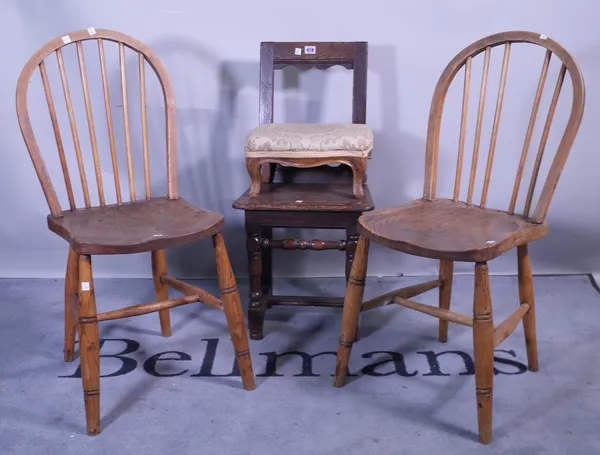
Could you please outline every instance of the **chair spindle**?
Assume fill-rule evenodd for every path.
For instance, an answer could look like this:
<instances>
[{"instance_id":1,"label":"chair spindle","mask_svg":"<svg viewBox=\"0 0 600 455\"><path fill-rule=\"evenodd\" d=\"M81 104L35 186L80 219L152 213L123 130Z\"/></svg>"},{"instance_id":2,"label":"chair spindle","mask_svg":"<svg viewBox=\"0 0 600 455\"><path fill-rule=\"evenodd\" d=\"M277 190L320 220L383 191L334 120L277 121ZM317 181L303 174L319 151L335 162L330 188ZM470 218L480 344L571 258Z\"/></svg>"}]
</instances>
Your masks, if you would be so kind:
<instances>
[{"instance_id":1,"label":"chair spindle","mask_svg":"<svg viewBox=\"0 0 600 455\"><path fill-rule=\"evenodd\" d=\"M488 193L494 157L501 114L508 67L511 44L506 42L505 48L498 94L496 108L494 116L492 132L490 141L490 145L486 167L485 176L480 204L480 207L484 208L487 200Z\"/></svg>"},{"instance_id":2,"label":"chair spindle","mask_svg":"<svg viewBox=\"0 0 600 455\"><path fill-rule=\"evenodd\" d=\"M103 85L104 99L107 121L107 125L113 170L113 174L117 201L118 206L122 204L122 199L119 176L113 123L112 115L106 66L106 62L104 48L102 39L97 39L98 45L99 57L101 69L101 73Z\"/></svg>"},{"instance_id":3,"label":"chair spindle","mask_svg":"<svg viewBox=\"0 0 600 455\"><path fill-rule=\"evenodd\" d=\"M550 128L554 117L555 111L566 73L566 67L563 63L560 70L552 99L544 127L533 169L523 214L525 216L529 216L529 214L541 163L547 142Z\"/></svg>"},{"instance_id":4,"label":"chair spindle","mask_svg":"<svg viewBox=\"0 0 600 455\"><path fill-rule=\"evenodd\" d=\"M130 125L129 121L128 108L127 83L126 76L125 55L125 52L123 43L119 43L120 72L121 78L122 97L123 113L124 125L125 143L127 162L131 202L135 202L136 200L133 166L131 143Z\"/></svg>"},{"instance_id":5,"label":"chair spindle","mask_svg":"<svg viewBox=\"0 0 600 455\"><path fill-rule=\"evenodd\" d=\"M147 128L146 90L145 75L145 59L142 53L139 54L139 67L140 89L140 95L142 131L143 158L144 164L145 190L146 199L151 199L151 184L150 180L149 157L148 137Z\"/></svg>"},{"instance_id":6,"label":"chair spindle","mask_svg":"<svg viewBox=\"0 0 600 455\"><path fill-rule=\"evenodd\" d=\"M95 174L97 183L99 202L102 207L106 206L105 201L101 170L99 159L98 149L92 111L87 76L83 53L82 42L78 41L76 45L83 91L84 99L92 152L94 163Z\"/></svg>"},{"instance_id":7,"label":"chair spindle","mask_svg":"<svg viewBox=\"0 0 600 455\"><path fill-rule=\"evenodd\" d=\"M491 49L489 46L485 48L485 56L484 60L479 103L476 128L472 160L467 199L467 204L470 205L472 204L473 191L475 183L476 174L481 137L481 133L483 120L488 74L490 59Z\"/></svg>"},{"instance_id":8,"label":"chair spindle","mask_svg":"<svg viewBox=\"0 0 600 455\"><path fill-rule=\"evenodd\" d=\"M85 206L87 208L91 207L87 182L78 134L68 83L62 52L60 48L56 50L56 55L58 63L61 81L63 89L68 116L73 140L78 167L80 175Z\"/></svg>"},{"instance_id":9,"label":"chair spindle","mask_svg":"<svg viewBox=\"0 0 600 455\"><path fill-rule=\"evenodd\" d=\"M513 192L510 203L508 213L512 214L514 213L523 174L523 172L527 157L538 112L539 106L547 75L552 52L548 49L546 52L533 106L522 152L513 189Z\"/></svg>"},{"instance_id":10,"label":"chair spindle","mask_svg":"<svg viewBox=\"0 0 600 455\"><path fill-rule=\"evenodd\" d=\"M468 114L468 108L470 84L472 57L468 57L465 64L464 84L460 133L459 140L459 146L457 162L456 174L454 191L453 200L458 202L462 173L464 149L466 136L466 130Z\"/></svg>"},{"instance_id":11,"label":"chair spindle","mask_svg":"<svg viewBox=\"0 0 600 455\"><path fill-rule=\"evenodd\" d=\"M64 150L64 146L61 135L50 86L44 61L40 61L39 68L41 77L50 115L60 160L62 170L69 202L70 209L75 211L76 207L73 191Z\"/></svg>"}]
</instances>

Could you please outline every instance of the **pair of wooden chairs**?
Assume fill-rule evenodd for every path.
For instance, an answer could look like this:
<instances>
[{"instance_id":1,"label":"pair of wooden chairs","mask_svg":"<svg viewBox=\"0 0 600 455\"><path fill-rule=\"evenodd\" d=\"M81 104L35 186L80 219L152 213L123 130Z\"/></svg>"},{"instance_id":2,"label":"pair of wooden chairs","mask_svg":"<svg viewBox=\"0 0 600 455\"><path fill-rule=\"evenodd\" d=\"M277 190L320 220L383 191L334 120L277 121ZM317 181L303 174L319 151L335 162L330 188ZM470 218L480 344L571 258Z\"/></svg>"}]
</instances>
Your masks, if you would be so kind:
<instances>
[{"instance_id":1,"label":"pair of wooden chairs","mask_svg":"<svg viewBox=\"0 0 600 455\"><path fill-rule=\"evenodd\" d=\"M251 285L249 320L255 322L255 338L261 338L265 308L273 304L319 304L319 298L305 300L268 296L272 282L269 248L323 249L333 246L346 252L348 277L334 385L343 386L360 312L394 303L440 318L439 341L447 341L448 321L472 327L474 335L476 391L480 442L489 444L491 437L494 348L511 334L523 319L529 370L538 371L533 288L527 245L547 234L546 212L580 124L584 105L584 81L576 62L559 44L543 35L526 32L507 32L484 38L459 53L445 69L435 90L429 120L424 197L405 206L360 215L373 208L364 171L350 162L335 169L320 166L319 158L299 163L273 162L266 156L254 156L248 163L254 186L234 204L246 212ZM198 301L225 311L244 387L250 391L255 385L238 291L222 237L223 217L217 213L197 208L179 198L177 189L175 109L173 91L166 72L151 50L136 40L113 31L88 29L60 37L40 49L25 66L17 85L17 113L23 136L50 208L48 227L70 243L65 286L65 361L73 361L75 336L78 331L88 434L99 433L99 355L98 322L159 311L162 335L170 336L169 308ZM505 212L486 208L511 49L514 43L533 43L546 51L509 206ZM97 313L92 275L91 254L127 254L150 251L157 301L103 313ZM338 64L360 71L354 85L353 123L364 124L366 108L366 43L346 43L344 58L333 52L323 57L299 59L288 54L288 46L268 42L261 48L261 124L272 123L273 69L290 64L323 68ZM370 241L406 253L440 260L440 278L362 302ZM442 111L449 87L460 70L464 68L464 90L454 192L451 200L435 197ZM164 249L210 237L214 242L221 299L167 275ZM68 209L63 210L35 139L29 114L27 94L31 75L39 69L62 170ZM145 75L149 64L161 85L165 109L167 198L153 197L151 187ZM107 204L99 148L93 118L82 42L96 41L102 83L116 204ZM487 262L517 246L520 304L512 315L495 327L493 322ZM92 205L62 48L73 43L76 49L99 204ZM473 200L492 47L504 45L504 56L482 192L478 205ZM116 142L104 47L107 40L118 44L129 199L121 193ZM144 167L144 199L136 198L125 58L125 47L137 53L140 86L141 144ZM562 62L533 165L523 211L518 215L516 206L552 54ZM532 213L533 201L542 161L559 97L567 72L571 79L573 99L570 116ZM473 58L484 55L482 80L466 202L461 202L460 193ZM46 65L47 57L55 55L72 137L83 205L76 198ZM450 311L453 265L456 260L475 263L475 292L472 318ZM283 226L347 229L347 243L272 240L272 227ZM414 296L439 287L439 308L410 301ZM309 178L282 164L320 167L305 170ZM167 297L169 286L186 295L172 300ZM328 305L340 305L339 300L328 300ZM318 182L324 174L334 179ZM257 173L263 184L257 186Z\"/></svg>"}]
</instances>

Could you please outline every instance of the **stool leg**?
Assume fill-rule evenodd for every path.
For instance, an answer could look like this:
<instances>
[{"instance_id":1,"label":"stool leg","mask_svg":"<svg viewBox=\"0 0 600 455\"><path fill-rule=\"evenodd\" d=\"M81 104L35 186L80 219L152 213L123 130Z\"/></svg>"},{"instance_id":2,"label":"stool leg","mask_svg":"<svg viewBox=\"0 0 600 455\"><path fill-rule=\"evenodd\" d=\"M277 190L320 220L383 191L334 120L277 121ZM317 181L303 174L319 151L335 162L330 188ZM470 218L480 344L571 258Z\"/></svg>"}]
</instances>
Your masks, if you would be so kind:
<instances>
[{"instance_id":1,"label":"stool leg","mask_svg":"<svg viewBox=\"0 0 600 455\"><path fill-rule=\"evenodd\" d=\"M216 263L220 293L229 330L235 353L236 359L242 380L243 385L246 390L255 390L255 385L247 334L243 316L239 293L230 263L224 241L221 234L217 234L213 236L213 243L215 250Z\"/></svg>"},{"instance_id":2,"label":"stool leg","mask_svg":"<svg viewBox=\"0 0 600 455\"><path fill-rule=\"evenodd\" d=\"M249 273L249 286L250 290L249 295L248 322L249 326L250 338L255 340L259 340L263 338L263 331L265 312L265 308L261 299L262 293L262 266L261 243L261 230L259 226L248 224L246 225L247 237L246 245L247 249Z\"/></svg>"},{"instance_id":3,"label":"stool leg","mask_svg":"<svg viewBox=\"0 0 600 455\"><path fill-rule=\"evenodd\" d=\"M79 329L81 369L87 428L88 435L96 435L100 433L99 382L100 378L99 367L99 342L97 314L92 273L91 257L87 255L79 255Z\"/></svg>"},{"instance_id":4,"label":"stool leg","mask_svg":"<svg viewBox=\"0 0 600 455\"><path fill-rule=\"evenodd\" d=\"M348 160L353 172L353 193L356 198L360 199L364 198L364 189L363 185L367 179L365 175L367 166L367 158L353 158Z\"/></svg>"},{"instance_id":5,"label":"stool leg","mask_svg":"<svg viewBox=\"0 0 600 455\"><path fill-rule=\"evenodd\" d=\"M479 434L479 439L482 444L489 444L492 440L492 411L494 364L494 330L492 314L492 305L490 295L488 267L486 262L475 264L475 282L473 327L477 407Z\"/></svg>"},{"instance_id":6,"label":"stool leg","mask_svg":"<svg viewBox=\"0 0 600 455\"><path fill-rule=\"evenodd\" d=\"M168 300L169 297L168 292L169 289L167 284L161 282L161 277L167 275L167 267L165 250L157 250L151 252L152 271L156 297L156 301L161 301ZM159 316L162 336L167 337L171 336L170 313L169 309L159 310Z\"/></svg>"},{"instance_id":7,"label":"stool leg","mask_svg":"<svg viewBox=\"0 0 600 455\"><path fill-rule=\"evenodd\" d=\"M441 260L439 270L439 278L442 283L439 289L439 308L449 310L450 306L453 277L453 261ZM448 321L439 319L439 329L438 338L440 342L444 343L447 341L448 331Z\"/></svg>"},{"instance_id":8,"label":"stool leg","mask_svg":"<svg viewBox=\"0 0 600 455\"><path fill-rule=\"evenodd\" d=\"M361 309L367 268L369 243L368 239L360 235L354 260L347 286L343 310L341 331L336 361L336 366L334 378L334 387L343 387L345 380L353 342L357 331L358 321Z\"/></svg>"},{"instance_id":9,"label":"stool leg","mask_svg":"<svg viewBox=\"0 0 600 455\"><path fill-rule=\"evenodd\" d=\"M523 325L524 329L529 370L536 373L539 369L536 331L535 314L534 293L532 275L528 252L528 245L526 244L518 247L517 253L518 257L518 273L520 304L529 303L529 309L523 318Z\"/></svg>"},{"instance_id":10,"label":"stool leg","mask_svg":"<svg viewBox=\"0 0 600 455\"><path fill-rule=\"evenodd\" d=\"M77 298L79 286L79 255L69 247L68 261L66 269L65 282L65 300L64 357L64 362L72 362L74 359L74 347L78 323L78 300Z\"/></svg>"},{"instance_id":11,"label":"stool leg","mask_svg":"<svg viewBox=\"0 0 600 455\"><path fill-rule=\"evenodd\" d=\"M260 193L261 185L261 171L260 158L246 158L246 163L247 167L251 180L250 197L255 197Z\"/></svg>"}]
</instances>

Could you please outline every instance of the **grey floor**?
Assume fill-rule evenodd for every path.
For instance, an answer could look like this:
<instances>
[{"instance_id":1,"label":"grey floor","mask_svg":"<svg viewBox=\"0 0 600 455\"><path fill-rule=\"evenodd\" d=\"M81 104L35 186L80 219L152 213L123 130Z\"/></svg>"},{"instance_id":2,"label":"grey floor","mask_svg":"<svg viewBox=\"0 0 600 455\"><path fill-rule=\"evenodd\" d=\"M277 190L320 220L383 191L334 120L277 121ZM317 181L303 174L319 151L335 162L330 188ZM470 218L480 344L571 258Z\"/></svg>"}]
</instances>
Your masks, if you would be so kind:
<instances>
[{"instance_id":1,"label":"grey floor","mask_svg":"<svg viewBox=\"0 0 600 455\"><path fill-rule=\"evenodd\" d=\"M541 372L524 372L525 354L522 328L498 348L494 395L494 443L486 448L476 442L476 413L471 359L472 341L468 327L451 325L449 342L445 346L436 341L437 325L433 318L397 306L374 310L361 316L360 339L352 350L351 371L356 374L342 390L331 387L335 358L326 352L336 350L341 314L338 310L277 308L268 313L265 339L250 343L258 386L254 392L243 391L238 376L231 376L233 357L222 312L194 305L172 310L173 337L161 338L156 314L102 324L101 374L101 398L102 434L94 438L86 436L81 384L76 375L79 360L67 365L62 360L62 280L0 280L0 454L384 454L600 454L600 296L586 276L535 277ZM96 280L97 299L101 311L152 300L154 291L150 280ZM496 321L510 313L517 306L517 283L515 277L492 277L492 292ZM341 279L281 281L277 290L282 293L335 294L344 292ZM455 278L453 309L468 315L472 309L472 277L460 276ZM429 278L393 278L367 281L366 297ZM421 296L421 302L436 304L436 291ZM214 281L198 283L215 292ZM124 361L113 356L127 350ZM240 282L241 292L246 295L247 284Z\"/></svg>"}]
</instances>

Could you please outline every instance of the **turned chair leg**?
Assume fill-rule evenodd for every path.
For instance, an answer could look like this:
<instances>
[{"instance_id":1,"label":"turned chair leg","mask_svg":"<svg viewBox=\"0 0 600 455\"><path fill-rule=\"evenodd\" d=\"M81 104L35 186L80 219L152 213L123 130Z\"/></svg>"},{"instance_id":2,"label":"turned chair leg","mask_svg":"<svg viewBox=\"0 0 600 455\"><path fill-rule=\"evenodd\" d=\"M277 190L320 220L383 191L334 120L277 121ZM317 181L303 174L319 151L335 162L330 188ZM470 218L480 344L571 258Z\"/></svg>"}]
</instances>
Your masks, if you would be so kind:
<instances>
[{"instance_id":1,"label":"turned chair leg","mask_svg":"<svg viewBox=\"0 0 600 455\"><path fill-rule=\"evenodd\" d=\"M152 269L156 298L157 301L161 301L168 300L168 285L162 282L161 277L167 275L167 267L165 250L157 250L151 252ZM162 337L168 337L171 335L170 314L170 309L159 310L159 315Z\"/></svg>"},{"instance_id":2,"label":"turned chair leg","mask_svg":"<svg viewBox=\"0 0 600 455\"><path fill-rule=\"evenodd\" d=\"M100 377L99 368L99 340L97 314L92 273L91 257L87 255L79 255L79 328L81 373L83 386L87 429L88 435L96 435L100 433L99 381Z\"/></svg>"},{"instance_id":3,"label":"turned chair leg","mask_svg":"<svg viewBox=\"0 0 600 455\"><path fill-rule=\"evenodd\" d=\"M229 331L233 345L238 366L241 376L243 385L246 390L255 390L255 385L248 340L239 293L230 263L224 241L221 234L215 234L213 237L213 243L215 250L216 263L219 287Z\"/></svg>"},{"instance_id":4,"label":"turned chair leg","mask_svg":"<svg viewBox=\"0 0 600 455\"><path fill-rule=\"evenodd\" d=\"M261 340L264 336L263 332L265 313L265 307L261 298L262 294L263 273L262 264L261 231L260 227L256 226L246 225L247 235L247 239L246 244L248 257L249 271L249 296L248 319L250 338L254 340Z\"/></svg>"},{"instance_id":5,"label":"turned chair leg","mask_svg":"<svg viewBox=\"0 0 600 455\"><path fill-rule=\"evenodd\" d=\"M362 236L360 236L356 250L354 259L347 285L342 318L342 324L339 345L337 353L334 383L334 387L342 387L344 384L352 347L357 331L359 317L362 305L368 258L369 240Z\"/></svg>"},{"instance_id":6,"label":"turned chair leg","mask_svg":"<svg viewBox=\"0 0 600 455\"><path fill-rule=\"evenodd\" d=\"M67 263L65 281L65 300L64 357L64 362L72 362L74 359L74 348L78 323L78 298L77 298L79 286L79 255L69 247L68 259Z\"/></svg>"},{"instance_id":7,"label":"turned chair leg","mask_svg":"<svg viewBox=\"0 0 600 455\"><path fill-rule=\"evenodd\" d=\"M272 248L261 248L261 288L262 294L270 295L272 291L273 281L272 256ZM261 230L261 237L267 239L272 240L273 233L273 229L269 227L263 227Z\"/></svg>"},{"instance_id":8,"label":"turned chair leg","mask_svg":"<svg viewBox=\"0 0 600 455\"><path fill-rule=\"evenodd\" d=\"M450 306L452 289L453 275L453 261L445 260L441 260L439 268L439 278L442 284L439 289L439 308L449 310ZM440 342L444 343L447 341L448 333L448 321L440 319L439 322L439 329L438 338Z\"/></svg>"},{"instance_id":9,"label":"turned chair leg","mask_svg":"<svg viewBox=\"0 0 600 455\"><path fill-rule=\"evenodd\" d=\"M475 264L475 287L473 311L473 327L475 374L479 437L480 443L489 444L492 440L492 410L494 366L494 331L488 269L487 263L483 262Z\"/></svg>"},{"instance_id":10,"label":"turned chair leg","mask_svg":"<svg viewBox=\"0 0 600 455\"><path fill-rule=\"evenodd\" d=\"M251 186L249 196L253 197L257 196L260 192L261 186L261 170L260 159L254 158L246 158L246 163L247 167L251 180Z\"/></svg>"},{"instance_id":11,"label":"turned chair leg","mask_svg":"<svg viewBox=\"0 0 600 455\"><path fill-rule=\"evenodd\" d=\"M532 275L528 252L528 245L526 244L518 247L517 253L518 257L518 276L520 304L526 303L530 305L523 318L528 365L529 370L535 372L539 371L536 330L535 315L534 293Z\"/></svg>"}]
</instances>

